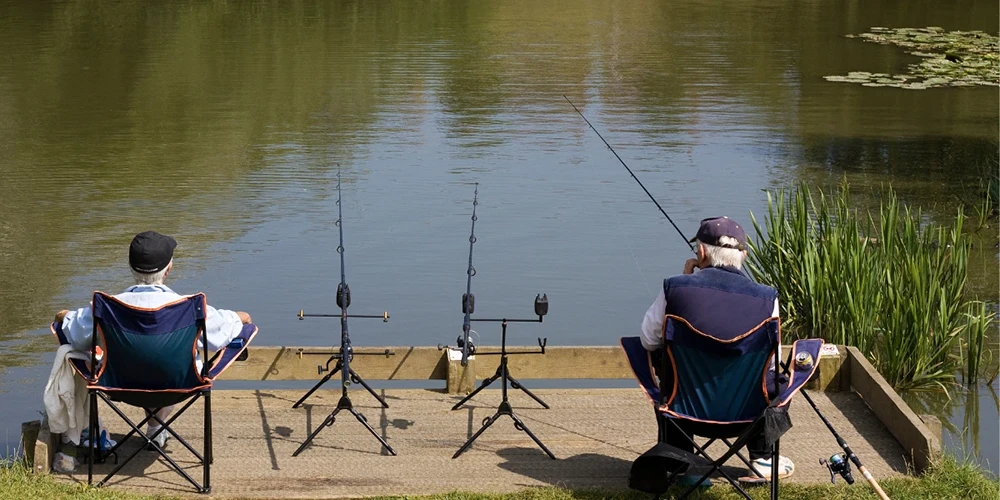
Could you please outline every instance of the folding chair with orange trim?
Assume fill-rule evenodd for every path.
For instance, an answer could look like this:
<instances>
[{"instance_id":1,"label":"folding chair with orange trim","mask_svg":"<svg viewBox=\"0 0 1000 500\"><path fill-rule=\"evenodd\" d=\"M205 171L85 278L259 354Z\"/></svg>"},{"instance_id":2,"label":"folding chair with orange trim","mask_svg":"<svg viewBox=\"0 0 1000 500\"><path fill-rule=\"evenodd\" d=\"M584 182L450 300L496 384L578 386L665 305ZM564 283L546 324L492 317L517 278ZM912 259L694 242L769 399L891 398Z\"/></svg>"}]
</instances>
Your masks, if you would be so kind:
<instances>
[{"instance_id":1,"label":"folding chair with orange trim","mask_svg":"<svg viewBox=\"0 0 1000 500\"><path fill-rule=\"evenodd\" d=\"M689 465L708 466L708 470L678 498L686 498L717 471L746 499L751 498L735 478L721 468L734 455L739 457L752 472L764 479L739 450L762 432L770 452L771 464L778 464L779 437L792 426L786 410L788 403L815 371L823 339L798 340L791 347L791 371L780 372L780 364L774 362L780 343L779 319L775 317L734 338L720 338L698 330L680 317L667 314L664 329L664 350L660 374L664 375L662 391L655 374L652 353L644 348L638 337L623 337L621 343L631 368L653 405L658 425L660 442L635 462L628 481L631 488L657 495L663 494ZM695 453L664 443L667 433L681 433ZM705 450L717 440L728 448L715 460ZM776 500L778 493L778 466L771 466L771 498ZM699 446L694 440L695 435L709 439L705 445Z\"/></svg>"},{"instance_id":2,"label":"folding chair with orange trim","mask_svg":"<svg viewBox=\"0 0 1000 500\"><path fill-rule=\"evenodd\" d=\"M157 452L173 469L202 493L210 492L210 466L212 459L211 391L214 380L241 355L258 331L255 325L247 323L234 341L210 358L205 335L206 296L201 292L152 309L134 307L102 292L95 292L91 306L94 323L89 364L82 360L73 360L74 368L87 382L90 409L88 467L88 484L92 484L94 462L99 463L112 454L117 458L117 451L134 435L146 441L115 467L97 486L103 485L144 449L149 448ZM202 454L169 427L200 398L204 400L204 429ZM109 407L128 424L131 430L108 450L99 449L98 398L106 402ZM163 451L155 439L161 432L168 432L195 456L203 470L203 478L200 484ZM147 409L145 418L135 424L114 402L122 403ZM186 401L183 406L163 422L156 414L160 409ZM61 345L69 343L59 324L55 322L51 328ZM161 427L148 437L140 430L141 426L154 421ZM204 352L199 356L199 342Z\"/></svg>"}]
</instances>

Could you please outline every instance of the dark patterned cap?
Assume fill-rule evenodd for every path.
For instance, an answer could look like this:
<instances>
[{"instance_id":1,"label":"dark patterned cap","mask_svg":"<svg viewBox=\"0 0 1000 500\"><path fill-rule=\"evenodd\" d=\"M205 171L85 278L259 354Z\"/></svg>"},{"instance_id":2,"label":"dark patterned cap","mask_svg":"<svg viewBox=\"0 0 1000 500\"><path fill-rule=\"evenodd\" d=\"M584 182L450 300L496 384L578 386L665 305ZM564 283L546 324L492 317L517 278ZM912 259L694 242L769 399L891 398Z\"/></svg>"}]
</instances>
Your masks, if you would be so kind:
<instances>
[{"instance_id":1,"label":"dark patterned cap","mask_svg":"<svg viewBox=\"0 0 1000 500\"><path fill-rule=\"evenodd\" d=\"M746 249L746 234L739 224L725 216L720 217L715 217L702 220L696 235L690 242L698 241L710 245L729 248L735 248L741 250ZM736 244L729 242L721 242L722 237L728 237L736 240Z\"/></svg>"},{"instance_id":2,"label":"dark patterned cap","mask_svg":"<svg viewBox=\"0 0 1000 500\"><path fill-rule=\"evenodd\" d=\"M129 253L129 263L131 268L140 273L149 274L161 271L170 263L177 243L174 238L160 234L154 231L146 231L135 236L130 244Z\"/></svg>"}]
</instances>

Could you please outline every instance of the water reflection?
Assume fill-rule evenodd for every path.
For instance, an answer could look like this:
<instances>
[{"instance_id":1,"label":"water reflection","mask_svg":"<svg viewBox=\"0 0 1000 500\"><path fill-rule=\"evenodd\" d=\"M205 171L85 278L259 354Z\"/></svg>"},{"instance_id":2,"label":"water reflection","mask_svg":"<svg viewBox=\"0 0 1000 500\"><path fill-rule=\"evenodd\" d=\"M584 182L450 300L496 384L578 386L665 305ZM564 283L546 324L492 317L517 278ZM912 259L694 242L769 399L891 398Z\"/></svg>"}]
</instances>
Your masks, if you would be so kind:
<instances>
[{"instance_id":1,"label":"water reflection","mask_svg":"<svg viewBox=\"0 0 1000 500\"><path fill-rule=\"evenodd\" d=\"M973 460L995 475L1000 475L1000 437L995 420L1000 401L997 390L997 382L990 384L982 383L953 390L950 398L940 394L925 392L903 393L904 400L918 413L938 416L943 426L943 445L948 453L962 460Z\"/></svg>"}]
</instances>

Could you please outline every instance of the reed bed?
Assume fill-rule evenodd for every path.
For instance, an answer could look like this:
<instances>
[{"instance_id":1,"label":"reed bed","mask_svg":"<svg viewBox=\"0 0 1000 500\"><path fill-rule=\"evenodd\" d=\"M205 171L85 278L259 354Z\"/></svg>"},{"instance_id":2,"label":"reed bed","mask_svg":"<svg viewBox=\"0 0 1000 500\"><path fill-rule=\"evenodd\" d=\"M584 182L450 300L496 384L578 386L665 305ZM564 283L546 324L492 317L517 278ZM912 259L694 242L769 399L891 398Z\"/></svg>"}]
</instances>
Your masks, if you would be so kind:
<instances>
[{"instance_id":1,"label":"reed bed","mask_svg":"<svg viewBox=\"0 0 1000 500\"><path fill-rule=\"evenodd\" d=\"M962 230L965 216L959 207L952 225L946 227L929 221L920 210L902 206L891 189L883 194L878 211L851 208L849 189L843 188L829 195L801 185L792 190L768 193L768 213L762 225L751 212L756 239L750 242L749 270L757 280L773 285L779 292L784 338L822 337L828 342L858 346L869 358L884 377L897 389L947 388L960 378L975 384L990 356L985 343L995 315L984 304L966 294L967 266L971 243Z\"/></svg>"}]
</instances>

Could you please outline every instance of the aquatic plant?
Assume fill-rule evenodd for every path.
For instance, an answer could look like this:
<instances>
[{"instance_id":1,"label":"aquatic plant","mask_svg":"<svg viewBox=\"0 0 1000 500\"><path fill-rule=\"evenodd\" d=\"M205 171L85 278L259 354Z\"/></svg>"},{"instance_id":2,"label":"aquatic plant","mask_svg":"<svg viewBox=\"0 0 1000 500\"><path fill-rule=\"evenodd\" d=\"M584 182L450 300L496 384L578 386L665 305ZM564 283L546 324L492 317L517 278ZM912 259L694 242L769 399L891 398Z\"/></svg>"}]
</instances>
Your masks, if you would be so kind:
<instances>
[{"instance_id":1,"label":"aquatic plant","mask_svg":"<svg viewBox=\"0 0 1000 500\"><path fill-rule=\"evenodd\" d=\"M1000 51L998 47L998 37L981 31L956 31L946 32L942 27L904 28L871 27L869 32L845 36L881 44L890 44L904 47L908 53L923 58L919 63L909 65L907 74L893 75L886 73L874 73L862 71L851 72L845 76L835 75L823 77L829 81L855 83L875 87L895 87L914 90L949 86L1000 85Z\"/></svg>"},{"instance_id":2,"label":"aquatic plant","mask_svg":"<svg viewBox=\"0 0 1000 500\"><path fill-rule=\"evenodd\" d=\"M751 212L757 241L751 241L748 268L757 280L773 285L779 292L783 332L787 338L822 337L828 342L858 346L887 380L898 389L943 388L955 383L958 373L971 383L978 379L986 352L984 340L994 318L985 305L966 296L967 267L970 244L961 227L965 218L960 207L951 228L928 222L921 212L901 205L892 189L883 195L879 211L862 213L852 207L848 187L828 196L820 190L816 196L804 184L789 192L768 193L768 213L762 225Z\"/></svg>"}]
</instances>

